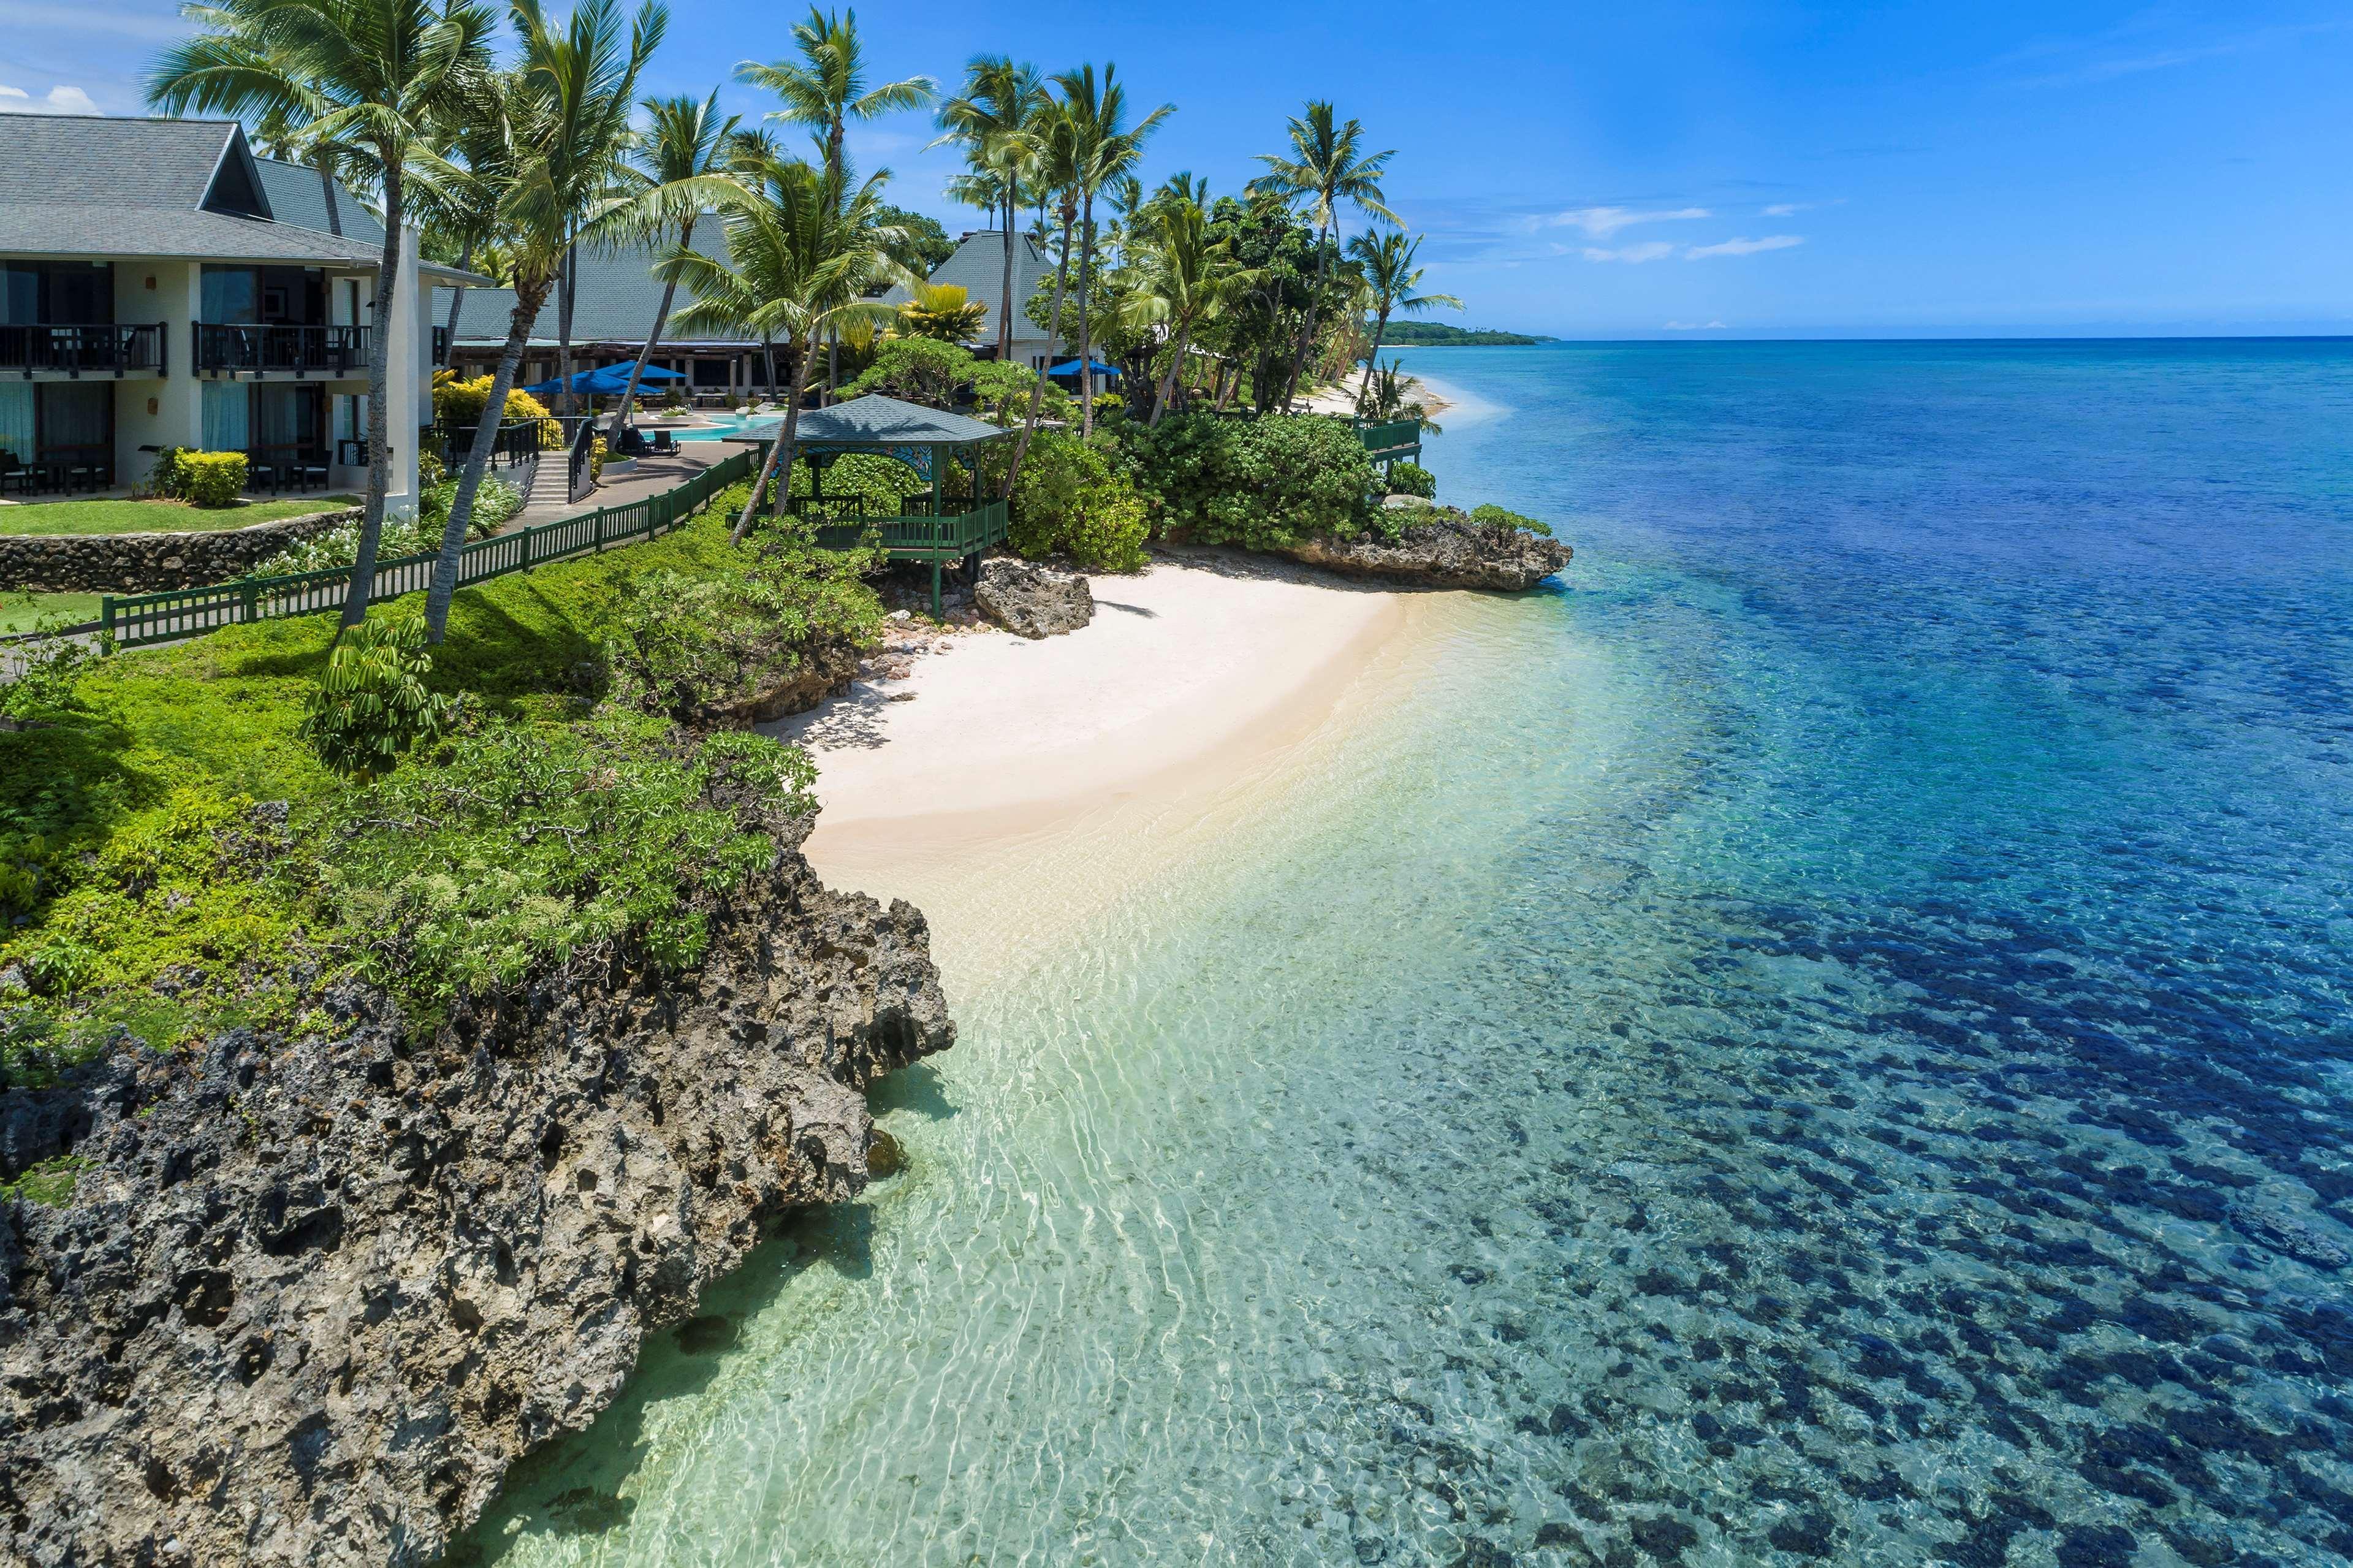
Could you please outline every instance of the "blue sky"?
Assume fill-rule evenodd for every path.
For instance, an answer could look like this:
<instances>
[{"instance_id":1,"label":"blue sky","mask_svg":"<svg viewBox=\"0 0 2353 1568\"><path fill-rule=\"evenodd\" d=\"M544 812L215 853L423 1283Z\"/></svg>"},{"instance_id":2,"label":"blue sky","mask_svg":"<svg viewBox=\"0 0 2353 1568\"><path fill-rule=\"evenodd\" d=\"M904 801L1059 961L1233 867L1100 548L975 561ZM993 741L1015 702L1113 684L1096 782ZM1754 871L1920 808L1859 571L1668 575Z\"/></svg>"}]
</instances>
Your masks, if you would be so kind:
<instances>
[{"instance_id":1,"label":"blue sky","mask_svg":"<svg viewBox=\"0 0 2353 1568\"><path fill-rule=\"evenodd\" d=\"M1146 172L1188 169L1236 189L1304 98L1328 96L1397 154L1388 193L1426 244L1431 283L1470 302L1457 322L1579 336L2353 332L2353 209L2345 172L2353 143L2353 10L2345 4L2027 5L1655 4L1641 6L1324 4L1094 5L861 5L878 73L953 78L974 51L1003 50L1048 67L1114 59L1141 102L1177 104ZM172 0L0 0L0 107L138 111L141 70L182 25ZM654 89L706 91L745 57L783 53L790 8L733 0L678 0ZM895 170L895 197L961 228L981 221L939 196L953 154L925 151L926 123L905 116L855 133L860 158ZM759 97L730 85L730 107L758 115Z\"/></svg>"}]
</instances>

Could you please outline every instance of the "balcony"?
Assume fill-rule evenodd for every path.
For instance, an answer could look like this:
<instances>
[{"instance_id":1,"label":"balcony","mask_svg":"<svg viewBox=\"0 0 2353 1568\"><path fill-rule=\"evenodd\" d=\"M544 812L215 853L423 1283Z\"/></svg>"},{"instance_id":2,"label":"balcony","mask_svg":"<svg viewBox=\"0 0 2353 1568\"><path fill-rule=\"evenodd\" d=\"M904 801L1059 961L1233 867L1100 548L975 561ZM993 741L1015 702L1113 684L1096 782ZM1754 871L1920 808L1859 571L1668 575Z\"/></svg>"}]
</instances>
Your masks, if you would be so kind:
<instances>
[{"instance_id":1,"label":"balcony","mask_svg":"<svg viewBox=\"0 0 2353 1568\"><path fill-rule=\"evenodd\" d=\"M84 374L114 376L162 374L165 371L165 324L0 324L0 374L17 373L26 379L42 373L60 373L78 378Z\"/></svg>"},{"instance_id":2,"label":"balcony","mask_svg":"<svg viewBox=\"0 0 2353 1568\"><path fill-rule=\"evenodd\" d=\"M314 376L346 379L366 374L369 328L353 325L237 324L195 323L195 366L200 375L290 373L298 378Z\"/></svg>"}]
</instances>

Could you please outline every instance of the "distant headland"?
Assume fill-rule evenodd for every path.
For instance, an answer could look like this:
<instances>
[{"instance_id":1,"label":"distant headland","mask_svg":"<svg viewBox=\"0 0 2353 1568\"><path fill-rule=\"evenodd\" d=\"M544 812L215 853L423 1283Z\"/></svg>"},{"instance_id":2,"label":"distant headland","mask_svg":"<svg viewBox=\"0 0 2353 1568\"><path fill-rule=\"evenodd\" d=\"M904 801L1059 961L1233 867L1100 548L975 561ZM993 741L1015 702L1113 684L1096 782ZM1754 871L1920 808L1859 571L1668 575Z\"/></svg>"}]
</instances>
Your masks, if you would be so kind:
<instances>
[{"instance_id":1,"label":"distant headland","mask_svg":"<svg viewBox=\"0 0 2353 1568\"><path fill-rule=\"evenodd\" d=\"M1385 346L1454 346L1464 345L1494 346L1532 345L1562 341L1555 338L1500 331L1466 329L1432 322L1405 321L1390 323L1385 335Z\"/></svg>"}]
</instances>

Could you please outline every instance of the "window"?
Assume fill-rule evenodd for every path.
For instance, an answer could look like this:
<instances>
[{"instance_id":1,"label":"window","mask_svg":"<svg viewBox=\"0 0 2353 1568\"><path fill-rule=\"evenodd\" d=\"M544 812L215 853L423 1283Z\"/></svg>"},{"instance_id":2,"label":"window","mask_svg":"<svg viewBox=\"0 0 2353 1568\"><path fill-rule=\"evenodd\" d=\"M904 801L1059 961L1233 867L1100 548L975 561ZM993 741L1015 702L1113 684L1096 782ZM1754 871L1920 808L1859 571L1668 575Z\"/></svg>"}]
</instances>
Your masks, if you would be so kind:
<instances>
[{"instance_id":1,"label":"window","mask_svg":"<svg viewBox=\"0 0 2353 1568\"><path fill-rule=\"evenodd\" d=\"M202 385L202 440L204 450L220 451L243 451L250 446L250 387L243 384L206 380Z\"/></svg>"}]
</instances>

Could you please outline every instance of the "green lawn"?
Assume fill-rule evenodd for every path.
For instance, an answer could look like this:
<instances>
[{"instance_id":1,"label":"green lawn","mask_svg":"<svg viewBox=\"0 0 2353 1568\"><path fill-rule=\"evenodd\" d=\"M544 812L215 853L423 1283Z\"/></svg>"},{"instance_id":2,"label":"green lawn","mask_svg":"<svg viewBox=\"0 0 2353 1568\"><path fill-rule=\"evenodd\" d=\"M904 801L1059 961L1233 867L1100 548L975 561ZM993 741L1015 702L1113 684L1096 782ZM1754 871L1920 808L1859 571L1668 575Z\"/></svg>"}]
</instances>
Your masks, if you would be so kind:
<instances>
[{"instance_id":1,"label":"green lawn","mask_svg":"<svg viewBox=\"0 0 2353 1568\"><path fill-rule=\"evenodd\" d=\"M358 498L340 495L315 495L248 502L234 507L206 510L171 500L92 500L44 503L0 507L0 535L90 535L225 529L358 505Z\"/></svg>"},{"instance_id":2,"label":"green lawn","mask_svg":"<svg viewBox=\"0 0 2353 1568\"><path fill-rule=\"evenodd\" d=\"M101 596L96 593L68 592L49 593L0 592L0 634L33 630L38 621L49 616L68 616L76 623L95 620L100 616Z\"/></svg>"}]
</instances>

